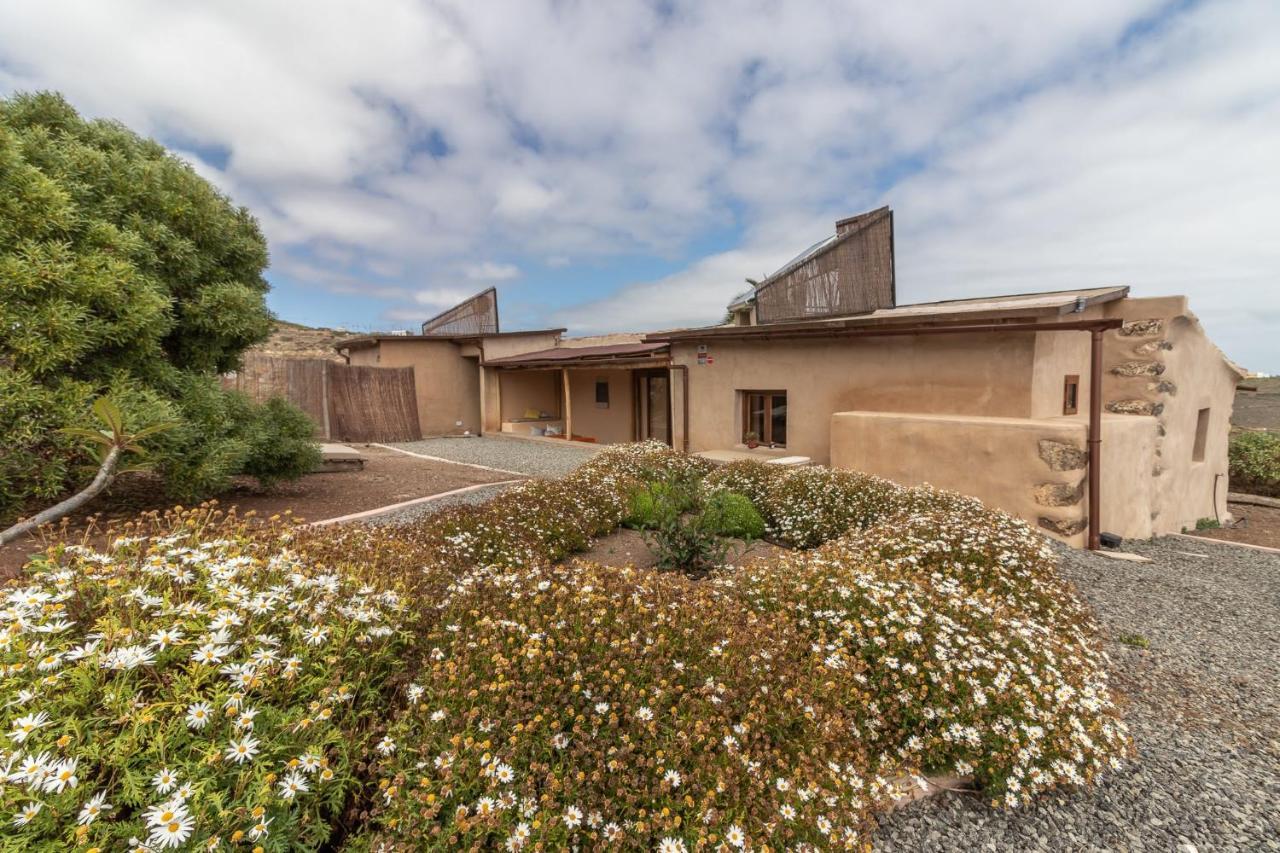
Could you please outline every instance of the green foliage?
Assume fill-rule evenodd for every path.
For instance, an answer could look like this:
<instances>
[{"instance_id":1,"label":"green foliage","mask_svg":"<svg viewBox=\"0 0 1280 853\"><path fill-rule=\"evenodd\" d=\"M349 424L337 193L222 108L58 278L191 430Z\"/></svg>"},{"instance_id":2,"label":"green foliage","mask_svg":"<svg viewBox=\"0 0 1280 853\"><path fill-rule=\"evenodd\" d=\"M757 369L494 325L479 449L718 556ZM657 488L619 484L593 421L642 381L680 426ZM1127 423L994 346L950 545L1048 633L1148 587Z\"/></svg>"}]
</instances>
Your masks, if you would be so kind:
<instances>
[{"instance_id":1,"label":"green foliage","mask_svg":"<svg viewBox=\"0 0 1280 853\"><path fill-rule=\"evenodd\" d=\"M156 465L176 496L195 497L225 486L230 476L247 469L266 481L298 473L305 454L297 448L293 420L276 411L257 416L245 402L229 399L216 385L214 375L235 367L243 350L268 336L272 319L265 305L267 247L255 220L161 146L109 121L85 121L58 95L36 94L0 99L0 386L0 424L6 443L0 454L0 519L67 492L76 484L87 445L57 430L85 423L89 399L108 393L119 399L129 424L175 420L183 424L157 446ZM274 424L285 445L279 451L266 447Z\"/></svg>"},{"instance_id":2,"label":"green foliage","mask_svg":"<svg viewBox=\"0 0 1280 853\"><path fill-rule=\"evenodd\" d=\"M6 849L124 849L131 838L143 839L150 849L203 849L243 838L273 850L315 849L324 843L358 785L358 766L373 754L386 707L383 692L405 649L402 598L354 576L339 576L295 557L278 540L249 538L242 529L211 523L208 514L186 514L162 538L118 538L105 553L61 546L31 565L24 586L8 595L2 606L7 628L0 632L0 727L7 733L5 765L25 770L0 788ZM102 798L100 813L83 818L96 796ZM173 812L170 820L157 821L155 809Z\"/></svg>"},{"instance_id":3,"label":"green foliage","mask_svg":"<svg viewBox=\"0 0 1280 853\"><path fill-rule=\"evenodd\" d=\"M655 528L669 521L691 507L692 500L688 489L683 488L678 481L649 483L634 489L629 496L628 512L624 522L627 526L638 529Z\"/></svg>"},{"instance_id":4,"label":"green foliage","mask_svg":"<svg viewBox=\"0 0 1280 853\"><path fill-rule=\"evenodd\" d=\"M702 515L669 514L664 515L654 527L643 532L644 537L655 557L657 566L665 570L677 570L694 577L699 577L724 564L732 545L720 536Z\"/></svg>"},{"instance_id":5,"label":"green foliage","mask_svg":"<svg viewBox=\"0 0 1280 853\"><path fill-rule=\"evenodd\" d=\"M1214 518L1208 517L1198 518L1196 524L1196 530L1204 530L1219 529L1221 525L1220 521Z\"/></svg>"},{"instance_id":6,"label":"green foliage","mask_svg":"<svg viewBox=\"0 0 1280 853\"><path fill-rule=\"evenodd\" d=\"M1268 431L1238 431L1231 435L1229 445L1229 470L1231 489L1235 491L1280 497L1280 433Z\"/></svg>"},{"instance_id":7,"label":"green foliage","mask_svg":"<svg viewBox=\"0 0 1280 853\"><path fill-rule=\"evenodd\" d=\"M744 495L734 492L720 491L712 494L705 500L702 511L702 520L704 525L713 532L720 535L746 540L754 540L762 538L765 532L765 521L751 501Z\"/></svg>"},{"instance_id":8,"label":"green foliage","mask_svg":"<svg viewBox=\"0 0 1280 853\"><path fill-rule=\"evenodd\" d=\"M1119 636L1118 641L1123 644L1136 648L1143 649L1148 649L1150 646L1150 642L1145 636L1135 633L1127 633Z\"/></svg>"}]
</instances>

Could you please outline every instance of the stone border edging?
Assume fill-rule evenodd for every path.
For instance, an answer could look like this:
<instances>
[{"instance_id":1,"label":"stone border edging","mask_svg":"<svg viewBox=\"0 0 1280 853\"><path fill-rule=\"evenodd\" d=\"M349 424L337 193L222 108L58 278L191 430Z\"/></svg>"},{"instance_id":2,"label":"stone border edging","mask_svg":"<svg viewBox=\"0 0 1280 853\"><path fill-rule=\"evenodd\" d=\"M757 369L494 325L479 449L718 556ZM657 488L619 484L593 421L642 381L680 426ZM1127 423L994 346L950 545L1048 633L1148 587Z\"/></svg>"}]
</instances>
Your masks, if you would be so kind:
<instances>
[{"instance_id":1,"label":"stone border edging","mask_svg":"<svg viewBox=\"0 0 1280 853\"><path fill-rule=\"evenodd\" d=\"M1257 495L1234 492L1228 492L1226 500L1230 503L1240 503L1244 504L1275 508L1280 508L1280 499Z\"/></svg>"},{"instance_id":2,"label":"stone border edging","mask_svg":"<svg viewBox=\"0 0 1280 853\"><path fill-rule=\"evenodd\" d=\"M509 485L525 481L520 479L477 484L372 509L337 517L307 523L301 526L308 527L315 527L348 522L390 513L407 507L437 500L443 498L479 490L485 488L502 485Z\"/></svg>"},{"instance_id":3,"label":"stone border edging","mask_svg":"<svg viewBox=\"0 0 1280 853\"><path fill-rule=\"evenodd\" d=\"M1180 533L1170 533L1164 535L1197 542L1232 546L1274 554L1280 554L1280 548L1277 548L1208 537L1198 536Z\"/></svg>"},{"instance_id":4,"label":"stone border edging","mask_svg":"<svg viewBox=\"0 0 1280 853\"><path fill-rule=\"evenodd\" d=\"M475 463L463 462L436 456L414 452L381 443L371 442L369 445L424 460L440 462L464 466L506 474L511 474L526 478L532 476L523 472L493 467Z\"/></svg>"}]
</instances>

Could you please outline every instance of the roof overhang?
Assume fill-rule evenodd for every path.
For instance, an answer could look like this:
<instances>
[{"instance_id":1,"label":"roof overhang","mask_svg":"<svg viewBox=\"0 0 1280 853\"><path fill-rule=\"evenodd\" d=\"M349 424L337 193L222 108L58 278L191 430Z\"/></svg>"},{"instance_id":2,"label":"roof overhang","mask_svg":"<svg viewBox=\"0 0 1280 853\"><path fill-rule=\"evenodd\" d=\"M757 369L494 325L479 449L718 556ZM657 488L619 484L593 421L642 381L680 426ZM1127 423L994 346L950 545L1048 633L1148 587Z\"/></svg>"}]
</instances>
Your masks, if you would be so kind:
<instances>
[{"instance_id":1,"label":"roof overhang","mask_svg":"<svg viewBox=\"0 0 1280 853\"><path fill-rule=\"evenodd\" d=\"M1013 326L1048 322L1079 313L1092 306L1124 298L1128 292L1127 286L1083 291L1069 291L910 305L849 317L807 321L784 322L747 326L720 325L647 334L645 342L665 342L833 337L867 334L909 334L913 330L942 327L1006 325ZM1057 301L1047 297L1062 296Z\"/></svg>"},{"instance_id":2,"label":"roof overhang","mask_svg":"<svg viewBox=\"0 0 1280 853\"><path fill-rule=\"evenodd\" d=\"M669 352L669 346L661 341L586 347L559 347L485 361L485 366L500 368L565 368L599 366L622 366L665 361Z\"/></svg>"}]
</instances>

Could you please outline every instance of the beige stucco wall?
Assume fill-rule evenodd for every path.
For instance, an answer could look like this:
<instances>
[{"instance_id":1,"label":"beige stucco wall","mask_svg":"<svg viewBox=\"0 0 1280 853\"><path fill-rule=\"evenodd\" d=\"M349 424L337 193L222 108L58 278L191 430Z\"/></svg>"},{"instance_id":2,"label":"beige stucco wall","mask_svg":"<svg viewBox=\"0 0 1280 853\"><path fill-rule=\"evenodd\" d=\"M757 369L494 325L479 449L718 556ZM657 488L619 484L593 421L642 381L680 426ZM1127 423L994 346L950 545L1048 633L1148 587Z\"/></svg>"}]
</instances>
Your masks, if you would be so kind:
<instances>
[{"instance_id":1,"label":"beige stucco wall","mask_svg":"<svg viewBox=\"0 0 1280 853\"><path fill-rule=\"evenodd\" d=\"M1001 335L950 335L711 343L708 352L712 363L698 365L696 344L673 344L673 363L688 365L690 386L689 441L691 451L730 448L740 441L738 390L786 390L788 397L788 451L824 463L829 461L831 414L844 411L884 411L963 414L1004 417L1028 417L1032 408L1031 377L1037 342L1033 333ZM680 394L677 387L675 421L680 424Z\"/></svg>"},{"instance_id":2,"label":"beige stucco wall","mask_svg":"<svg viewBox=\"0 0 1280 853\"><path fill-rule=\"evenodd\" d=\"M501 421L509 421L524 417L526 410L533 409L547 413L554 417L560 417L562 405L562 390L560 370L498 371L501 401Z\"/></svg>"},{"instance_id":3,"label":"beige stucco wall","mask_svg":"<svg viewBox=\"0 0 1280 853\"><path fill-rule=\"evenodd\" d=\"M1235 387L1239 375L1205 334L1183 296L1123 300L1108 306L1108 314L1125 320L1124 329L1107 333L1104 354L1104 397L1108 410L1154 416L1158 422L1157 448L1148 474L1154 490L1153 529L1158 534L1194 527L1197 519L1211 517L1228 518L1226 502L1227 482L1227 448ZM1210 410L1203 462L1192 459L1200 409Z\"/></svg>"},{"instance_id":4,"label":"beige stucco wall","mask_svg":"<svg viewBox=\"0 0 1280 853\"><path fill-rule=\"evenodd\" d=\"M456 344L446 340L436 341L415 338L401 341L382 339L377 346L354 350L350 354L350 364L389 367L413 367L420 425L424 436L458 433L464 430L479 431L480 424L478 360L464 357Z\"/></svg>"},{"instance_id":5,"label":"beige stucco wall","mask_svg":"<svg viewBox=\"0 0 1280 853\"><path fill-rule=\"evenodd\" d=\"M556 332L536 331L527 333L507 333L483 338L481 346L486 360L494 360L557 347L560 337Z\"/></svg>"},{"instance_id":6,"label":"beige stucco wall","mask_svg":"<svg viewBox=\"0 0 1280 853\"><path fill-rule=\"evenodd\" d=\"M831 462L836 467L867 472L910 486L925 483L970 495L1037 525L1047 533L1078 547L1085 544L1088 505L1085 454L1088 422L1077 418L1003 418L875 412L842 412L832 416ZM1155 422L1150 418L1128 418L1109 414L1103 421L1102 529L1128 537L1145 537L1151 535L1150 512L1153 497L1149 478L1142 473L1154 450ZM1057 447L1043 447L1042 442L1056 443Z\"/></svg>"},{"instance_id":7,"label":"beige stucco wall","mask_svg":"<svg viewBox=\"0 0 1280 853\"><path fill-rule=\"evenodd\" d=\"M569 371L573 434L596 439L599 443L616 443L632 441L634 437L632 371L622 369L602 370L581 369ZM599 408L595 401L595 385L598 380L609 382L609 404L607 408Z\"/></svg>"}]
</instances>

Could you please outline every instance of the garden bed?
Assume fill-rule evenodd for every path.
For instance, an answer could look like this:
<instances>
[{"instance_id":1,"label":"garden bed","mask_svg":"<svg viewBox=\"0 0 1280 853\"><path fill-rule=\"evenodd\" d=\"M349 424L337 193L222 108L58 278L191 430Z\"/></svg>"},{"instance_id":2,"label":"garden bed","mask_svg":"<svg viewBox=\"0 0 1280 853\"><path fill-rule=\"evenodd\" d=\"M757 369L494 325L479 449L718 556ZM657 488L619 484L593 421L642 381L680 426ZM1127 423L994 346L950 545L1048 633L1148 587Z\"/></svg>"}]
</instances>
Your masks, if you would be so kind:
<instances>
[{"instance_id":1,"label":"garden bed","mask_svg":"<svg viewBox=\"0 0 1280 853\"><path fill-rule=\"evenodd\" d=\"M1228 503L1229 510L1234 520L1234 526L1222 528L1214 528L1194 531L1194 535L1205 538L1275 548L1280 548L1280 508L1269 507L1243 503Z\"/></svg>"},{"instance_id":2,"label":"garden bed","mask_svg":"<svg viewBox=\"0 0 1280 853\"><path fill-rule=\"evenodd\" d=\"M218 498L220 508L235 509L241 517L251 512L260 518L289 513L297 520L316 521L371 509L471 485L512 479L511 475L445 462L424 460L372 446L356 446L367 461L362 470L312 474L262 490L251 478L238 478L234 489ZM164 511L175 503L164 495L157 480L146 475L126 475L106 494L69 519L66 541L81 541L92 518L101 526L122 522L145 512ZM38 534L0 548L0 579L15 575L30 554L43 547ZM88 541L101 545L104 537L91 534Z\"/></svg>"},{"instance_id":3,"label":"garden bed","mask_svg":"<svg viewBox=\"0 0 1280 853\"><path fill-rule=\"evenodd\" d=\"M925 774L971 775L989 802L1023 808L1046 790L1089 783L1124 763L1130 743L1112 698L1097 626L1057 571L1054 550L1028 525L959 496L817 467L790 471L749 463L717 468L657 445L612 447L561 480L520 483L481 506L458 506L400 525L248 529L195 513L169 520L157 538L111 542L109 551L54 550L6 600L0 729L8 729L21 775L0 788L0 812L17 844L115 847L130 837L203 846L215 840L298 850L338 840L351 849L624 847L645 849L861 847L876 819ZM788 545L770 559L694 572L605 565L581 557L658 492L694 498L681 514L722 531L757 510L769 538Z\"/></svg>"}]
</instances>

